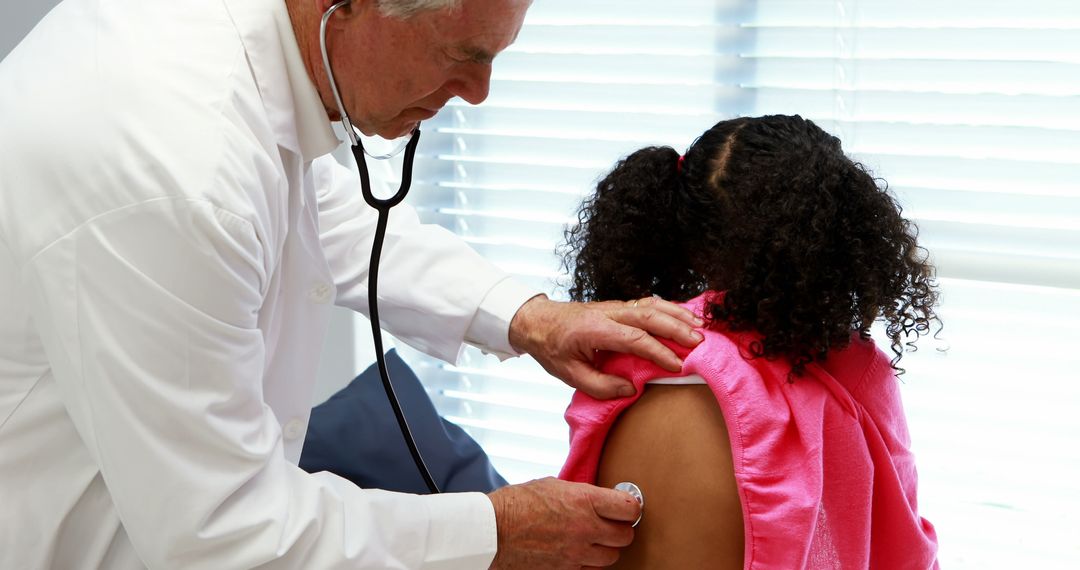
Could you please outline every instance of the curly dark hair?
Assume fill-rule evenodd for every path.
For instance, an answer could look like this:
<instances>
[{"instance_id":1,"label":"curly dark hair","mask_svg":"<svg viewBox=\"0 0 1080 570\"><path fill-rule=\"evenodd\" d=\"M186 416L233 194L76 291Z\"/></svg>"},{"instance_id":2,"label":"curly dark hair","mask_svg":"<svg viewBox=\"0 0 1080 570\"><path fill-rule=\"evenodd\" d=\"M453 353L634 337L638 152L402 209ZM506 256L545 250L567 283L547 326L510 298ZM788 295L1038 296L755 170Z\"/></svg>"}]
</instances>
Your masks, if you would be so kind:
<instances>
[{"instance_id":1,"label":"curly dark hair","mask_svg":"<svg viewBox=\"0 0 1080 570\"><path fill-rule=\"evenodd\" d=\"M938 298L934 274L925 249L917 245L917 227L902 216L899 204L867 169L844 154L839 140L800 116L770 116L722 121L703 134L682 157L671 147L648 147L630 154L598 183L596 194L584 202L578 215L579 224L567 230L563 261L572 272L571 298L577 301L634 299L655 294L672 301L685 301L709 289L726 293L708 308L709 326L736 331L755 331L761 336L749 346L750 357L789 358L794 376L802 375L805 365L849 344L854 334L868 340L872 323L881 317L896 357L891 361L895 370L905 347L929 332L931 321L941 323L934 311Z\"/></svg>"}]
</instances>

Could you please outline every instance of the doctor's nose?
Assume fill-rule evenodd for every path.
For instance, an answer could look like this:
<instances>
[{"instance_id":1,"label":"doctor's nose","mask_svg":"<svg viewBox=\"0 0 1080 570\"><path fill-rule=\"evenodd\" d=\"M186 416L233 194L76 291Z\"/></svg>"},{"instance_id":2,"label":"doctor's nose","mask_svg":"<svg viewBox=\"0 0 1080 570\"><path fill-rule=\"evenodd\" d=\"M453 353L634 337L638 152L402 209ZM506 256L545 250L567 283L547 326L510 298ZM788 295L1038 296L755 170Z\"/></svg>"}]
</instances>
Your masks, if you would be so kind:
<instances>
[{"instance_id":1,"label":"doctor's nose","mask_svg":"<svg viewBox=\"0 0 1080 570\"><path fill-rule=\"evenodd\" d=\"M492 69L490 64L476 64L471 65L458 77L448 83L447 88L453 95L461 98L472 105L478 105L488 98Z\"/></svg>"}]
</instances>

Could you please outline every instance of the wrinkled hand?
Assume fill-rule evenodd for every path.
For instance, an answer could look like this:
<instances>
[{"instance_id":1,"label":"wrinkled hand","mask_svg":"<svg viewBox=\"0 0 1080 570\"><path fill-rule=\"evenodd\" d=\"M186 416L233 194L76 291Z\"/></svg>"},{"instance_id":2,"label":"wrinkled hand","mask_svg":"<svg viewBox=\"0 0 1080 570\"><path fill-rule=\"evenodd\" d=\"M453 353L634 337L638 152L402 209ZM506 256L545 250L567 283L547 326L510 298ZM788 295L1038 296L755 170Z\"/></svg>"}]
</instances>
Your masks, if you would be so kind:
<instances>
[{"instance_id":1,"label":"wrinkled hand","mask_svg":"<svg viewBox=\"0 0 1080 570\"><path fill-rule=\"evenodd\" d=\"M490 568L500 570L543 568L555 570L605 567L615 563L619 555L619 549L630 544L634 534L631 524L638 518L640 507L636 500L628 493L550 478L504 487L488 495L495 509L499 548Z\"/></svg>"},{"instance_id":2,"label":"wrinkled hand","mask_svg":"<svg viewBox=\"0 0 1080 570\"><path fill-rule=\"evenodd\" d=\"M681 371L682 363L676 354L657 340L653 335L673 340L687 347L695 347L703 338L693 328L704 324L692 312L673 303L654 297L630 301L612 301L585 303L569 303L552 301L544 296L537 296L527 302L519 309L510 325L510 342L515 349L532 355L547 372L598 399L607 399L635 394L634 387L626 379L601 373L592 365L595 350L606 350L633 354L649 360L674 373Z\"/></svg>"}]
</instances>

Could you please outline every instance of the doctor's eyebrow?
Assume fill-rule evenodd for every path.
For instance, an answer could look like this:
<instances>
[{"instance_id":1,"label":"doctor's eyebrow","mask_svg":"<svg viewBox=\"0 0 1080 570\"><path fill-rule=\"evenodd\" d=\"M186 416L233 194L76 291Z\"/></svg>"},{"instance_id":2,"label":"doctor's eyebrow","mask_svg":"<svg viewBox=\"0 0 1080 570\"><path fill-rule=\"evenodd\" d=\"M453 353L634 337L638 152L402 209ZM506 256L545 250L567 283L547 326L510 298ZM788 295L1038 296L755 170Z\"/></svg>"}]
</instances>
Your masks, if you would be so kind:
<instances>
[{"instance_id":1,"label":"doctor's eyebrow","mask_svg":"<svg viewBox=\"0 0 1080 570\"><path fill-rule=\"evenodd\" d=\"M458 50L464 58L474 63L485 64L491 64L496 56L485 49L475 46L464 45L459 47Z\"/></svg>"}]
</instances>

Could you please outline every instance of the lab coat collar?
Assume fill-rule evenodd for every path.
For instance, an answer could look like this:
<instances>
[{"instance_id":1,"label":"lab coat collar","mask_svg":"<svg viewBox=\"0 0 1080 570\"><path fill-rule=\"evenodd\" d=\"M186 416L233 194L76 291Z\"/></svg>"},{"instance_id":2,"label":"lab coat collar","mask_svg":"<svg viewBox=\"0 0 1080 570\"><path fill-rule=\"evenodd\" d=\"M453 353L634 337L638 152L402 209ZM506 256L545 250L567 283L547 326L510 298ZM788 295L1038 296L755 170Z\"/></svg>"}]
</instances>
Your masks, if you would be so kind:
<instances>
[{"instance_id":1,"label":"lab coat collar","mask_svg":"<svg viewBox=\"0 0 1080 570\"><path fill-rule=\"evenodd\" d=\"M305 163L331 152L342 143L334 133L328 116L316 89L305 68L284 0L224 0L240 35L276 138L281 146L300 154Z\"/></svg>"}]
</instances>

